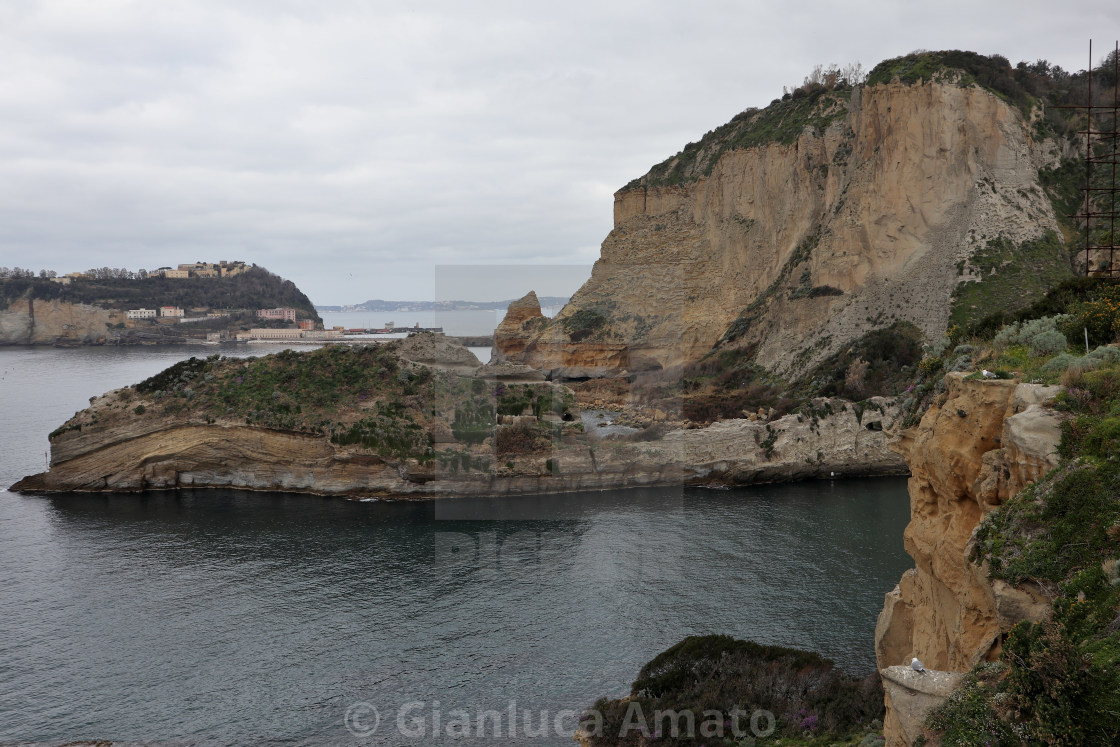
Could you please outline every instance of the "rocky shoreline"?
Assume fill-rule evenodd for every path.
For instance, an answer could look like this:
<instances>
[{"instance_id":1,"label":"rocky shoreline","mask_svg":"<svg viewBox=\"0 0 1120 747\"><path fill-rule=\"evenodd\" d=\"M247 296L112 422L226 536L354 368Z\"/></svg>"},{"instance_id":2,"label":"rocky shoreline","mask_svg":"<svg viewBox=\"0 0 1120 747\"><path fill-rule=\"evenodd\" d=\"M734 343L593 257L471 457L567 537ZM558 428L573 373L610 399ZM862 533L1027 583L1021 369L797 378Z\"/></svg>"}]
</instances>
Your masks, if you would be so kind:
<instances>
[{"instance_id":1,"label":"rocky shoreline","mask_svg":"<svg viewBox=\"0 0 1120 747\"><path fill-rule=\"evenodd\" d=\"M383 405L364 402L330 414L343 421L319 432L302 424L263 421L257 408L244 415L203 403L199 391L207 379L234 382L261 374L257 368L285 366L282 378L320 358L382 355L382 351L327 351L266 357L252 362L231 360L203 362L163 383L115 390L100 397L51 435L51 469L17 482L11 489L30 492L101 491L115 492L183 488L233 488L347 497L420 498L479 495L524 495L671 485L741 485L806 479L906 474L905 462L890 446L901 429L900 409L892 399L874 398L858 407L841 399L817 398L805 411L772 419L757 416L716 422L704 427L665 428L642 441L642 434L599 436L593 428L585 430L571 391L518 366L480 365L468 351L440 337L418 336L387 348L382 365L400 365L395 381L426 380L431 388L477 393L449 399L407 389L400 402L409 403L417 421L400 421L427 432L425 451L388 453L337 435ZM493 421L473 440L464 429L463 417L480 407L494 413ZM287 412L289 392L268 388L262 398ZM240 384L213 384L216 398ZM540 404L564 401L552 411L542 411ZM504 414L514 396L517 414ZM424 419L430 409L442 414ZM388 420L377 427L396 427Z\"/></svg>"}]
</instances>

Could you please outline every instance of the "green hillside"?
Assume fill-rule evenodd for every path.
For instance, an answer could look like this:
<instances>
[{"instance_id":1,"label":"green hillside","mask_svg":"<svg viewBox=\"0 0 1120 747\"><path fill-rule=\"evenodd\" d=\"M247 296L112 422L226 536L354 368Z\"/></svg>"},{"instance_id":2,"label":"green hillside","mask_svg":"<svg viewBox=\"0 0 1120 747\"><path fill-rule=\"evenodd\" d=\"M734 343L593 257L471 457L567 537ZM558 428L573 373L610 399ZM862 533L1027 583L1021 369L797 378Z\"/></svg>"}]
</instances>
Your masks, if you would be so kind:
<instances>
[{"instance_id":1,"label":"green hillside","mask_svg":"<svg viewBox=\"0 0 1120 747\"><path fill-rule=\"evenodd\" d=\"M299 318L321 320L309 298L292 282L255 265L244 273L224 278L194 278L184 279L157 277L135 278L76 279L66 286L44 278L16 277L0 278L0 302L5 309L14 299L57 300L72 303L82 303L111 309L156 308L163 306L175 306L184 308L207 307L214 309L251 309L289 307L297 309Z\"/></svg>"}]
</instances>

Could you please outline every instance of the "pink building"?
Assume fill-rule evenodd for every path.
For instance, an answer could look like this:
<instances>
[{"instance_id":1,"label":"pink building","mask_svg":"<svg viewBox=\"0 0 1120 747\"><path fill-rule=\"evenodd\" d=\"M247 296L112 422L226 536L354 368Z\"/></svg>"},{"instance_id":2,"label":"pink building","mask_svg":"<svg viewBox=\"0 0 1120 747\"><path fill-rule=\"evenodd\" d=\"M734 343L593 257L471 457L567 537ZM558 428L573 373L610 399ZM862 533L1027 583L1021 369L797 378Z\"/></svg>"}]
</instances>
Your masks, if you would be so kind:
<instances>
[{"instance_id":1,"label":"pink building","mask_svg":"<svg viewBox=\"0 0 1120 747\"><path fill-rule=\"evenodd\" d=\"M276 319L296 322L296 310L292 308L260 309L257 313L257 317L267 319Z\"/></svg>"}]
</instances>

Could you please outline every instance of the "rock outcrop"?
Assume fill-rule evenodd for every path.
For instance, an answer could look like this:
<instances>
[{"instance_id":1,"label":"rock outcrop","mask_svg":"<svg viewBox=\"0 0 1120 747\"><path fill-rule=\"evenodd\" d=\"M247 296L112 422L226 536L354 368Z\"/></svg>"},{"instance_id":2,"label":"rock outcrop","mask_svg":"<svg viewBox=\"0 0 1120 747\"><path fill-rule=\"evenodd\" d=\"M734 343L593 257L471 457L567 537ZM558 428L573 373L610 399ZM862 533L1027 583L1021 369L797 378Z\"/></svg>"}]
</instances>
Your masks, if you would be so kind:
<instances>
[{"instance_id":1,"label":"rock outcrop","mask_svg":"<svg viewBox=\"0 0 1120 747\"><path fill-rule=\"evenodd\" d=\"M807 125L795 142L726 150L706 176L671 187L646 178L615 193L614 223L590 278L553 322L495 342L501 356L545 370L582 369L583 374L668 367L699 359L717 343L752 349L759 364L780 372L801 371L837 351L872 327L909 320L932 339L945 332L953 289L966 278L958 268L992 236L1021 242L1058 229L1053 210L1038 183L1038 144L1020 112L986 90L944 82L905 85L898 82L854 89L849 98L829 105L847 109L820 113L832 122L821 128Z\"/></svg>"},{"instance_id":2,"label":"rock outcrop","mask_svg":"<svg viewBox=\"0 0 1120 747\"><path fill-rule=\"evenodd\" d=\"M399 343L397 350L402 359L441 370L467 374L477 371L482 364L471 351L451 338L431 333L411 334Z\"/></svg>"},{"instance_id":3,"label":"rock outcrop","mask_svg":"<svg viewBox=\"0 0 1120 747\"><path fill-rule=\"evenodd\" d=\"M99 343L117 335L110 332L114 327L127 325L124 311L106 309L86 304L75 304L54 300L17 299L11 302L8 308L0 311L0 344L21 345Z\"/></svg>"},{"instance_id":4,"label":"rock outcrop","mask_svg":"<svg viewBox=\"0 0 1120 747\"><path fill-rule=\"evenodd\" d=\"M920 424L899 443L910 469L911 520L904 534L905 546L917 566L904 574L897 587L888 593L875 631L876 661L886 680L890 669L918 657L929 669L961 673L983 660L995 660L1001 650L1003 634L1022 619L1038 620L1047 613L1050 601L1042 589L990 581L986 568L971 561L973 532L986 514L1057 465L1061 415L1045 405L1060 388L997 380L969 380L962 374L949 374L944 401L927 411ZM915 733L892 708L890 693L885 727L889 745L909 745Z\"/></svg>"},{"instance_id":5,"label":"rock outcrop","mask_svg":"<svg viewBox=\"0 0 1120 747\"><path fill-rule=\"evenodd\" d=\"M912 744L922 733L923 723L931 711L943 702L961 683L963 675L959 673L927 670L922 672L915 671L909 666L896 665L886 668L881 672L884 689L884 697L887 710L886 732L895 738L888 738L887 744L896 743Z\"/></svg>"},{"instance_id":6,"label":"rock outcrop","mask_svg":"<svg viewBox=\"0 0 1120 747\"><path fill-rule=\"evenodd\" d=\"M547 319L542 313L540 303L534 291L529 291L525 296L510 304L502 321L496 329L494 335L494 349L493 362L504 363L508 358L520 356L533 334Z\"/></svg>"},{"instance_id":7,"label":"rock outcrop","mask_svg":"<svg viewBox=\"0 0 1120 747\"><path fill-rule=\"evenodd\" d=\"M51 468L12 487L24 491L120 491L192 487L226 487L349 496L422 496L530 494L656 485L760 483L817 477L902 474L906 465L889 444L898 432L899 411L892 401L876 398L860 408L843 400L815 399L810 412L771 420L727 420L708 427L670 431L659 440L599 439L585 433L570 390L544 382L529 368L492 365L469 377L458 374L458 367L470 365L448 345L406 341L379 349L325 349L302 354L288 352L252 360L191 359L140 385L104 394L51 435ZM327 413L315 409L315 401L335 402ZM342 385L342 392L323 393Z\"/></svg>"}]
</instances>

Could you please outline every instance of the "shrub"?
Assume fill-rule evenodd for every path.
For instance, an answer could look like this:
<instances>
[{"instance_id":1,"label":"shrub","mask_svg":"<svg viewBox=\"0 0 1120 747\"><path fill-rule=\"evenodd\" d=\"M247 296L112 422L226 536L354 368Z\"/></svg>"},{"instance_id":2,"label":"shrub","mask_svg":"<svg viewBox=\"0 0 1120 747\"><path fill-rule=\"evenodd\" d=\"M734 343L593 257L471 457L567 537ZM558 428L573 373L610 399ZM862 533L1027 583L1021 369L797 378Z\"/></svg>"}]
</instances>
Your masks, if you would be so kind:
<instances>
[{"instance_id":1,"label":"shrub","mask_svg":"<svg viewBox=\"0 0 1120 747\"><path fill-rule=\"evenodd\" d=\"M1032 355L1039 356L1053 355L1065 351L1068 345L1065 335L1055 329L1053 330L1044 330L1033 336L1028 340Z\"/></svg>"},{"instance_id":2,"label":"shrub","mask_svg":"<svg viewBox=\"0 0 1120 747\"><path fill-rule=\"evenodd\" d=\"M146 411L146 407L142 404L135 406L133 412L137 415L143 415Z\"/></svg>"},{"instance_id":3,"label":"shrub","mask_svg":"<svg viewBox=\"0 0 1120 747\"><path fill-rule=\"evenodd\" d=\"M994 747L1019 745L1010 726L1000 720L994 702L999 683L998 678L1007 667L998 663L985 663L978 666L966 676L959 688L929 714L925 726L940 732L940 744L946 747L969 747L982 744Z\"/></svg>"},{"instance_id":4,"label":"shrub","mask_svg":"<svg viewBox=\"0 0 1120 747\"><path fill-rule=\"evenodd\" d=\"M1112 365L1120 363L1120 347L1112 346L1101 346L1091 351L1085 358L1097 361L1103 365Z\"/></svg>"},{"instance_id":5,"label":"shrub","mask_svg":"<svg viewBox=\"0 0 1120 747\"><path fill-rule=\"evenodd\" d=\"M942 358L948 350L952 343L951 337L943 336L930 345L930 356L936 358Z\"/></svg>"},{"instance_id":6,"label":"shrub","mask_svg":"<svg viewBox=\"0 0 1120 747\"><path fill-rule=\"evenodd\" d=\"M1100 298L1077 302L1070 305L1065 325L1066 332L1070 337L1081 339L1086 330L1091 344L1106 344L1120 339L1120 288L1112 286L1104 290Z\"/></svg>"},{"instance_id":7,"label":"shrub","mask_svg":"<svg viewBox=\"0 0 1120 747\"><path fill-rule=\"evenodd\" d=\"M632 731L621 741L617 740L630 702L637 702L647 720L657 711L693 711L698 725L708 709L728 714L735 706L744 714L756 708L770 710L776 717L778 731L784 735L801 737L808 730L819 736L842 738L867 727L883 715L882 688L877 672L863 679L851 677L835 669L832 662L814 653L738 640L724 634L687 637L643 666L632 686L630 701L601 699L595 706L604 716L603 737L592 739L592 745L648 744ZM661 732L657 745L703 744L703 740ZM727 742L714 740L707 744L722 744ZM746 716L739 723L746 729Z\"/></svg>"},{"instance_id":8,"label":"shrub","mask_svg":"<svg viewBox=\"0 0 1120 747\"><path fill-rule=\"evenodd\" d=\"M1045 363L1041 368L1042 373L1049 376L1057 376L1066 370L1072 367L1080 367L1084 359L1067 353L1061 353Z\"/></svg>"},{"instance_id":9,"label":"shrub","mask_svg":"<svg viewBox=\"0 0 1120 747\"><path fill-rule=\"evenodd\" d=\"M998 350L1002 350L1018 343L1019 338L1020 322L1014 322L1003 327L993 338L993 346Z\"/></svg>"},{"instance_id":10,"label":"shrub","mask_svg":"<svg viewBox=\"0 0 1120 747\"><path fill-rule=\"evenodd\" d=\"M1032 355L1037 357L1056 354L1065 350L1068 344L1065 334L1060 329L1070 318L1066 315L1056 315L1030 320L1023 323L1015 322L1002 328L993 338L993 345L998 351L1019 344L1028 346Z\"/></svg>"}]
</instances>

